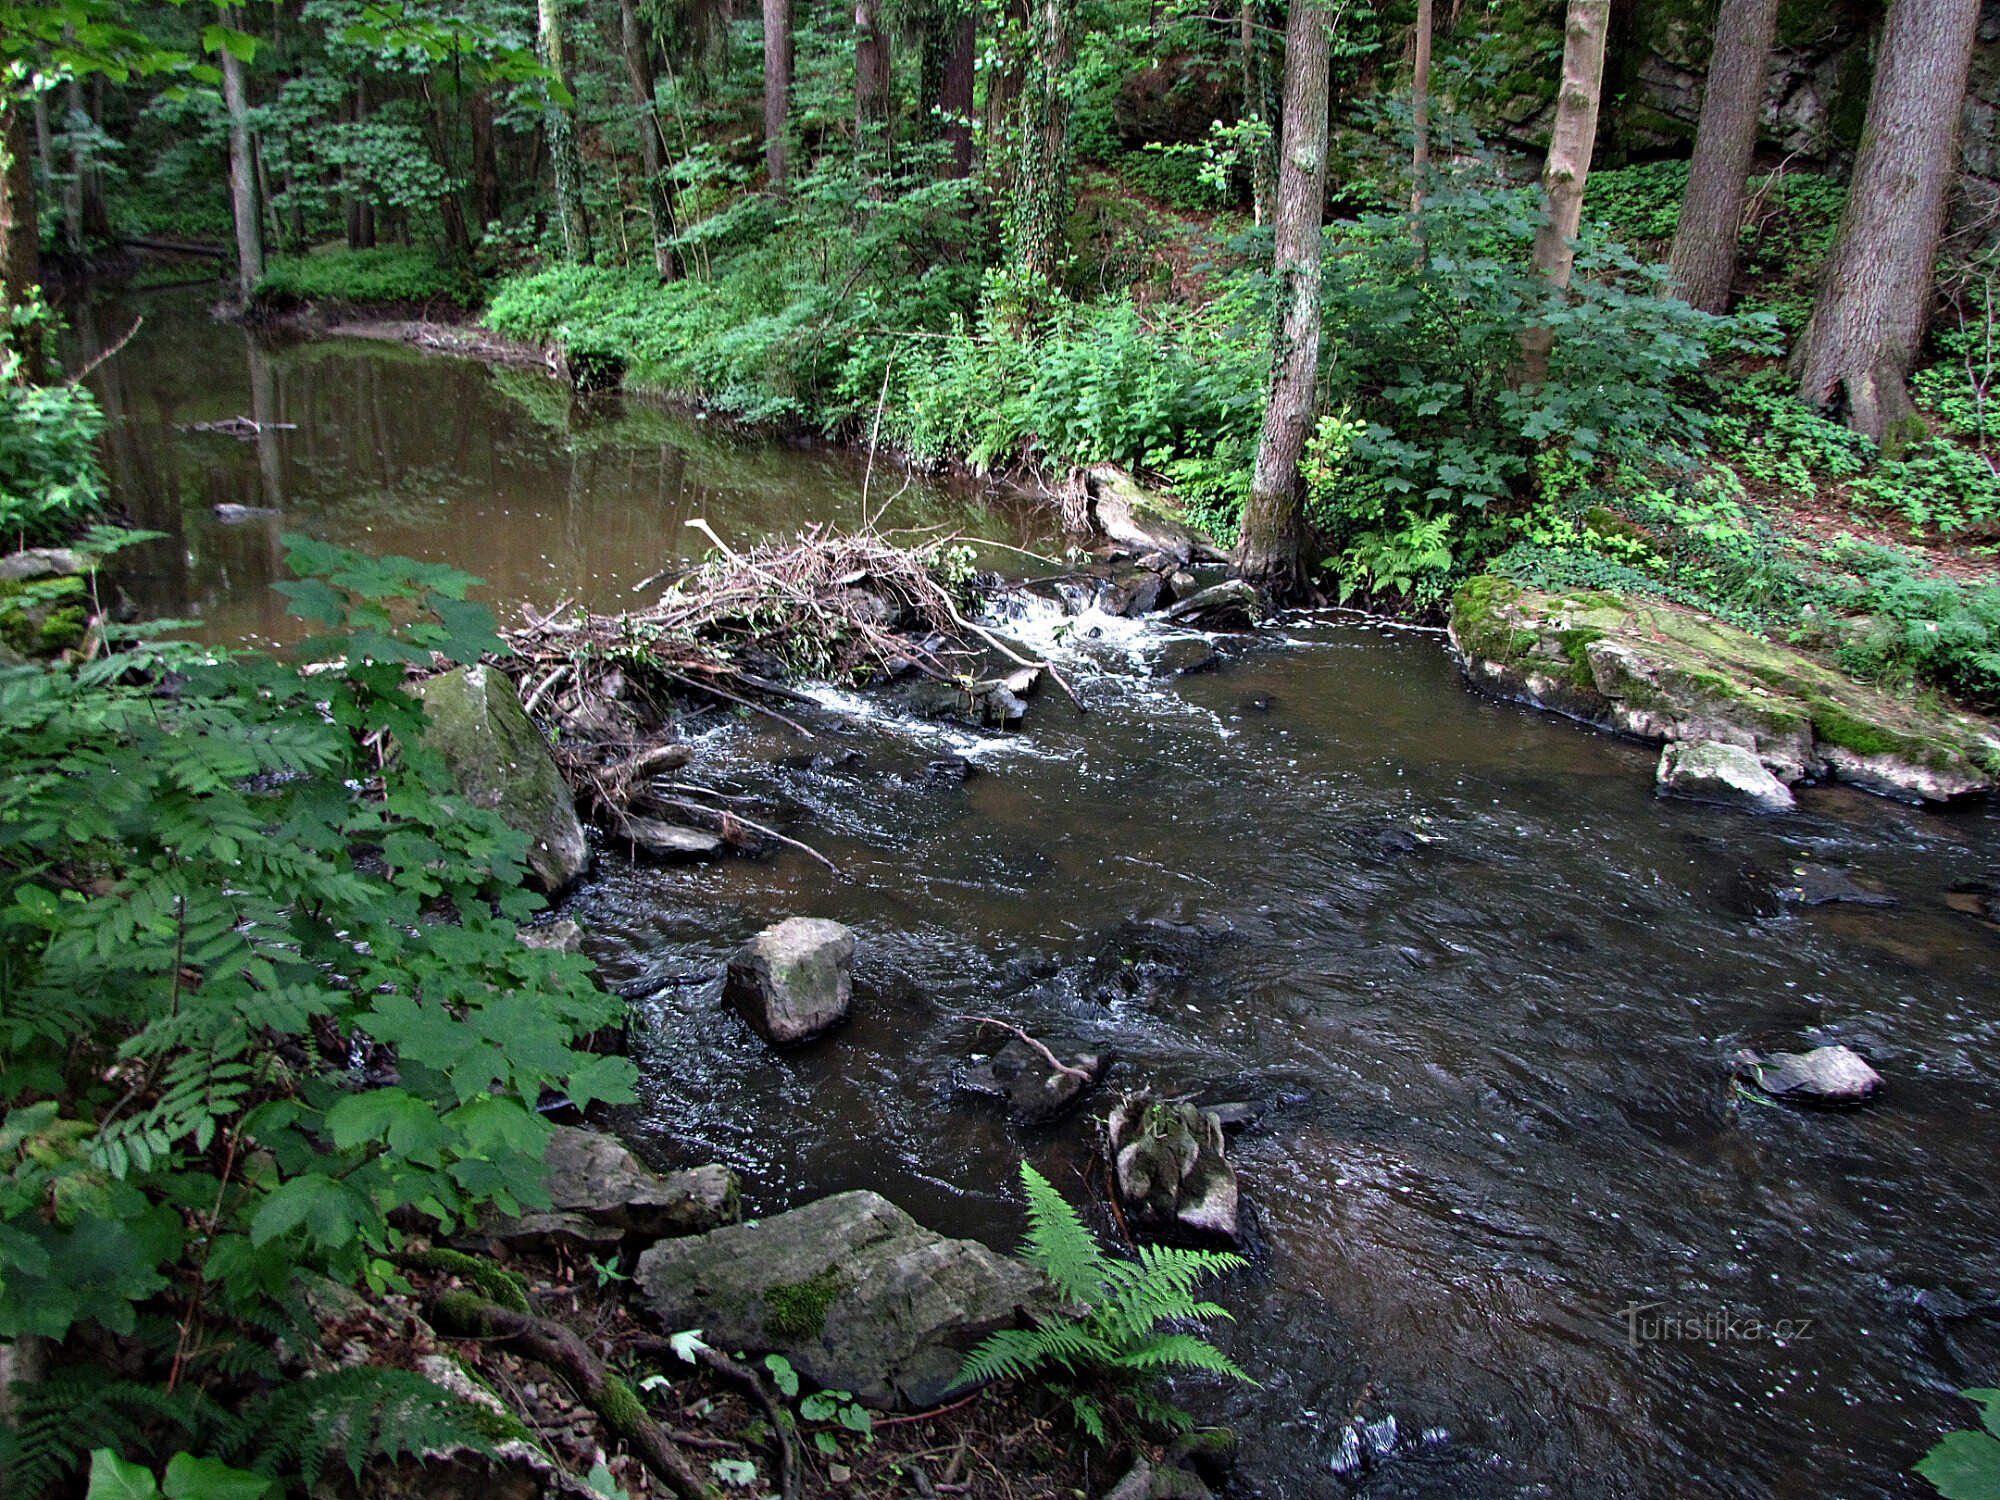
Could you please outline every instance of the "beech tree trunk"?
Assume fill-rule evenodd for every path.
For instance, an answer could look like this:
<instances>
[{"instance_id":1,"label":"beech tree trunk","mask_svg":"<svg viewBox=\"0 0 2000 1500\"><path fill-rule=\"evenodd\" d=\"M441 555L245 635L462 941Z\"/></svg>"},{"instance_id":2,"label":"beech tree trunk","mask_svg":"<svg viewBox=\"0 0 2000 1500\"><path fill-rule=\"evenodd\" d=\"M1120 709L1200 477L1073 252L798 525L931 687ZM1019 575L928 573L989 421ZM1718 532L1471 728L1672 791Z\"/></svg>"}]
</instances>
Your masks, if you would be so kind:
<instances>
[{"instance_id":1,"label":"beech tree trunk","mask_svg":"<svg viewBox=\"0 0 2000 1500\"><path fill-rule=\"evenodd\" d=\"M1803 397L1813 407L1841 406L1848 426L1878 442L1904 435L1915 419L1906 383L1928 323L1936 254L1955 164L1957 132L1981 8L1980 0L1891 0L1848 194L1813 312L1793 357Z\"/></svg>"},{"instance_id":2,"label":"beech tree trunk","mask_svg":"<svg viewBox=\"0 0 2000 1500\"><path fill-rule=\"evenodd\" d=\"M1429 167L1429 126L1430 80L1434 23L1434 0L1418 0L1412 78L1412 118L1414 138L1412 161L1412 187L1411 210L1414 220L1422 214ZM1422 228L1419 223L1414 230L1420 250L1423 244Z\"/></svg>"},{"instance_id":3,"label":"beech tree trunk","mask_svg":"<svg viewBox=\"0 0 2000 1500\"><path fill-rule=\"evenodd\" d=\"M1546 199L1546 216L1534 239L1533 265L1558 288L1568 288L1572 273L1576 238L1596 134L1603 79L1610 0L1569 0L1560 86L1548 154L1541 179ZM1521 384L1536 386L1545 379L1553 343L1553 330L1540 327L1525 329L1521 337Z\"/></svg>"},{"instance_id":4,"label":"beech tree trunk","mask_svg":"<svg viewBox=\"0 0 2000 1500\"><path fill-rule=\"evenodd\" d=\"M12 334L17 310L33 298L39 285L39 231L29 124L31 111L25 102L0 90L0 210L0 332ZM40 384L45 374L39 330L33 329L15 342L19 378L30 384Z\"/></svg>"},{"instance_id":5,"label":"beech tree trunk","mask_svg":"<svg viewBox=\"0 0 2000 1500\"><path fill-rule=\"evenodd\" d=\"M544 110L544 125L552 164L557 215L562 229L565 260L587 264L593 257L592 233L583 191L583 170L571 112L551 98ZM542 62L557 83L567 88L568 79L563 31L563 0L537 0L538 46Z\"/></svg>"},{"instance_id":6,"label":"beech tree trunk","mask_svg":"<svg viewBox=\"0 0 2000 1500\"><path fill-rule=\"evenodd\" d=\"M1327 149L1330 48L1326 14L1310 0L1293 0L1287 28L1275 226L1274 278L1278 307L1267 406L1249 495L1241 519L1234 562L1238 575L1279 596L1296 590L1301 582L1302 529L1298 467L1313 416L1319 363L1321 259Z\"/></svg>"},{"instance_id":7,"label":"beech tree trunk","mask_svg":"<svg viewBox=\"0 0 2000 1500\"><path fill-rule=\"evenodd\" d=\"M772 191L782 195L788 186L787 134L793 63L791 0L763 0L764 126L768 181Z\"/></svg>"},{"instance_id":8,"label":"beech tree trunk","mask_svg":"<svg viewBox=\"0 0 2000 1500\"><path fill-rule=\"evenodd\" d=\"M247 91L242 62L225 47L220 54L224 98L228 121L229 170L232 210L239 261L239 289L242 300L247 306L264 271L264 249L248 117ZM240 30L240 15L232 6L221 11L222 25Z\"/></svg>"},{"instance_id":9,"label":"beech tree trunk","mask_svg":"<svg viewBox=\"0 0 2000 1500\"><path fill-rule=\"evenodd\" d=\"M637 114L636 122L648 209L652 227L653 253L657 272L663 281L676 279L678 267L672 240L677 231L673 213L671 190L665 178L666 145L659 122L651 62L651 31L639 15L635 0L620 0L622 52Z\"/></svg>"},{"instance_id":10,"label":"beech tree trunk","mask_svg":"<svg viewBox=\"0 0 2000 1500\"><path fill-rule=\"evenodd\" d=\"M885 146L889 116L890 64L889 38L882 27L878 0L854 0L854 49L856 80L856 138L859 149L866 155Z\"/></svg>"},{"instance_id":11,"label":"beech tree trunk","mask_svg":"<svg viewBox=\"0 0 2000 1500\"><path fill-rule=\"evenodd\" d=\"M1717 315L1726 311L1736 266L1737 244L1764 95L1768 60L1775 33L1780 0L1722 0L1684 199L1670 257L1672 284L1677 295L1694 307Z\"/></svg>"}]
</instances>

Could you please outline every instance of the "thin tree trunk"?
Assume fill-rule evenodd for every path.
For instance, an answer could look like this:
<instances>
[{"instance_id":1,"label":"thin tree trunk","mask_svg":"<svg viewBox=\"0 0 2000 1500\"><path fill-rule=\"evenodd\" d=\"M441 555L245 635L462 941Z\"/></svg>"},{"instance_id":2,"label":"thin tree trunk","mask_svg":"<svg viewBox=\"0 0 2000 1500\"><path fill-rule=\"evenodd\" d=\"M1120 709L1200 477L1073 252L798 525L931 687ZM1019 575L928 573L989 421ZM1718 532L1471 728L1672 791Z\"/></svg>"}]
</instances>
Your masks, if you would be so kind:
<instances>
[{"instance_id":1,"label":"thin tree trunk","mask_svg":"<svg viewBox=\"0 0 2000 1500\"><path fill-rule=\"evenodd\" d=\"M673 280L680 273L672 243L676 232L671 193L665 178L666 147L658 118L651 62L652 37L637 11L635 0L620 0L622 51L638 114L636 122L650 218L655 269L663 281Z\"/></svg>"},{"instance_id":2,"label":"thin tree trunk","mask_svg":"<svg viewBox=\"0 0 2000 1500\"><path fill-rule=\"evenodd\" d=\"M1259 0L1241 0L1239 11L1239 58L1244 115L1249 122L1265 127L1261 137L1253 137L1251 145L1250 176L1254 224L1261 226L1270 219L1276 176L1275 143L1270 133L1273 125L1269 85L1268 47L1263 40L1259 14Z\"/></svg>"},{"instance_id":3,"label":"thin tree trunk","mask_svg":"<svg viewBox=\"0 0 2000 1500\"><path fill-rule=\"evenodd\" d=\"M358 185L350 178L347 186L346 209L346 228L349 250L374 248L374 214L365 182ZM367 84L364 79L357 82L352 107L352 121L359 126L367 117L369 106Z\"/></svg>"},{"instance_id":4,"label":"thin tree trunk","mask_svg":"<svg viewBox=\"0 0 2000 1500\"><path fill-rule=\"evenodd\" d=\"M1693 306L1717 315L1726 311L1735 271L1738 238L1765 90L1767 66L1776 28L1780 0L1722 0L1685 194L1670 257L1672 281L1676 294Z\"/></svg>"},{"instance_id":5,"label":"thin tree trunk","mask_svg":"<svg viewBox=\"0 0 2000 1500\"><path fill-rule=\"evenodd\" d=\"M88 164L86 133L89 118L84 106L81 86L73 77L65 87L65 124L70 146L69 173L61 194L61 210L64 250L73 259L82 259L85 241L83 217L84 188Z\"/></svg>"},{"instance_id":6,"label":"thin tree trunk","mask_svg":"<svg viewBox=\"0 0 2000 1500\"><path fill-rule=\"evenodd\" d=\"M1844 402L1847 425L1880 443L1905 436L1916 421L1906 383L1928 323L1936 254L1955 165L1957 131L1980 14L1980 0L1891 0L1848 197L1822 277L1817 303L1793 357L1804 400L1817 407Z\"/></svg>"},{"instance_id":7,"label":"thin tree trunk","mask_svg":"<svg viewBox=\"0 0 2000 1500\"><path fill-rule=\"evenodd\" d=\"M1413 134L1411 213L1415 222L1413 228L1421 252L1423 245L1423 235L1420 221L1429 171L1430 148L1429 133L1430 81L1434 20L1433 0L1418 0L1412 78L1412 114Z\"/></svg>"},{"instance_id":8,"label":"thin tree trunk","mask_svg":"<svg viewBox=\"0 0 2000 1500\"><path fill-rule=\"evenodd\" d=\"M22 101L0 90L0 176L0 333L12 334L19 310L33 299L39 287L39 235L29 123L30 111ZM12 339L19 359L18 378L30 384L41 384L45 374L40 329L31 326L24 336Z\"/></svg>"},{"instance_id":9,"label":"thin tree trunk","mask_svg":"<svg viewBox=\"0 0 2000 1500\"><path fill-rule=\"evenodd\" d=\"M985 104L985 176L989 199L996 204L1011 203L1021 155L1021 121L1018 106L1025 84L1027 52L1029 48L1029 0L1006 0L998 22L998 59L987 80Z\"/></svg>"},{"instance_id":10,"label":"thin tree trunk","mask_svg":"<svg viewBox=\"0 0 2000 1500\"><path fill-rule=\"evenodd\" d=\"M1287 30L1275 228L1274 278L1278 305L1268 397L1251 490L1242 514L1234 562L1239 575L1280 596L1296 590L1301 581L1302 530L1298 467L1313 414L1319 364L1321 258L1327 148L1330 48L1326 14L1309 0L1294 0Z\"/></svg>"},{"instance_id":11,"label":"thin tree trunk","mask_svg":"<svg viewBox=\"0 0 2000 1500\"><path fill-rule=\"evenodd\" d=\"M973 114L978 12L967 7L956 21L939 101L944 116L943 137L950 146L950 174L957 179L970 178L973 165Z\"/></svg>"},{"instance_id":12,"label":"thin tree trunk","mask_svg":"<svg viewBox=\"0 0 2000 1500\"><path fill-rule=\"evenodd\" d=\"M1568 288L1573 268L1574 249L1595 139L1601 97L1610 0L1569 0L1560 89L1547 159L1541 179L1546 199L1546 213L1533 244L1533 265L1557 288ZM1546 378L1554 331L1544 326L1524 330L1521 336L1521 384L1536 386Z\"/></svg>"},{"instance_id":13,"label":"thin tree trunk","mask_svg":"<svg viewBox=\"0 0 2000 1500\"><path fill-rule=\"evenodd\" d=\"M856 77L856 141L864 156L885 147L889 114L890 66L889 39L882 26L878 0L854 0L854 53Z\"/></svg>"},{"instance_id":14,"label":"thin tree trunk","mask_svg":"<svg viewBox=\"0 0 2000 1500\"><path fill-rule=\"evenodd\" d=\"M492 99L485 89L474 91L470 104L472 137L474 201L482 232L500 216L499 168Z\"/></svg>"},{"instance_id":15,"label":"thin tree trunk","mask_svg":"<svg viewBox=\"0 0 2000 1500\"><path fill-rule=\"evenodd\" d=\"M763 0L764 104L765 146L769 186L774 193L783 195L789 186L787 140L793 61L791 0Z\"/></svg>"},{"instance_id":16,"label":"thin tree trunk","mask_svg":"<svg viewBox=\"0 0 2000 1500\"><path fill-rule=\"evenodd\" d=\"M247 306L264 271L264 249L248 117L248 100L242 62L225 46L219 56L228 121L229 169L232 209L238 254L240 297ZM234 7L226 7L221 11L222 25L239 30L240 16Z\"/></svg>"},{"instance_id":17,"label":"thin tree trunk","mask_svg":"<svg viewBox=\"0 0 2000 1500\"><path fill-rule=\"evenodd\" d=\"M543 110L554 182L556 207L562 233L565 259L575 263L588 263L593 257L592 233L583 191L583 170L571 111L551 98ZM569 87L563 32L564 0L537 0L538 40L542 63L563 88Z\"/></svg>"},{"instance_id":18,"label":"thin tree trunk","mask_svg":"<svg viewBox=\"0 0 2000 1500\"><path fill-rule=\"evenodd\" d=\"M1023 93L1020 152L1007 228L1014 266L1032 286L1059 284L1067 258L1067 233L1072 204L1069 74L1073 58L1073 0L1035 0Z\"/></svg>"}]
</instances>

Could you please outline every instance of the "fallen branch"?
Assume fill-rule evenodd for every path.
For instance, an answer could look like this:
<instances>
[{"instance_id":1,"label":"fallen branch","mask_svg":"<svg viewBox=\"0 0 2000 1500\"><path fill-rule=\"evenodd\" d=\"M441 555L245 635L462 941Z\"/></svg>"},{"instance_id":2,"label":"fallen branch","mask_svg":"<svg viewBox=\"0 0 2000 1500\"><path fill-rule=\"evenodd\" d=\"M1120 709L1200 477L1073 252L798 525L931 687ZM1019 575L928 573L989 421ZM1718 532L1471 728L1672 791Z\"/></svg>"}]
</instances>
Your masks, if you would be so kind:
<instances>
[{"instance_id":1,"label":"fallen branch","mask_svg":"<svg viewBox=\"0 0 2000 1500\"><path fill-rule=\"evenodd\" d=\"M963 1013L948 1013L947 1018L996 1027L1010 1033L1034 1050L1059 1074L1075 1078L1087 1085L1092 1077L1087 1070L1062 1063L1046 1045L1017 1026L994 1017Z\"/></svg>"},{"instance_id":2,"label":"fallen branch","mask_svg":"<svg viewBox=\"0 0 2000 1500\"><path fill-rule=\"evenodd\" d=\"M695 1351L698 1362L749 1396L764 1414L775 1451L781 1500L798 1500L800 1489L800 1470L793 1419L778 1404L757 1371L714 1349L697 1345ZM633 1341L633 1351L655 1358L686 1358L671 1341L646 1336Z\"/></svg>"}]
</instances>

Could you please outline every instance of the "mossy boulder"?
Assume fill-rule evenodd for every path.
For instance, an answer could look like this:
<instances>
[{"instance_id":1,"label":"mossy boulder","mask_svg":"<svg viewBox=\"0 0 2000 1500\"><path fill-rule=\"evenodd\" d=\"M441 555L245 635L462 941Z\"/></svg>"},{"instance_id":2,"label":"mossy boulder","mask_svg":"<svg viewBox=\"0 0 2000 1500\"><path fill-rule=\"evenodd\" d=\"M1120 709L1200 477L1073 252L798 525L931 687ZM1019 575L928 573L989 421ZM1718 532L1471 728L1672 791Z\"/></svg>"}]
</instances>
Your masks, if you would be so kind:
<instances>
[{"instance_id":1,"label":"mossy boulder","mask_svg":"<svg viewBox=\"0 0 2000 1500\"><path fill-rule=\"evenodd\" d=\"M422 690L429 722L422 743L441 754L460 791L477 805L495 810L507 825L531 839L527 860L533 883L551 895L567 887L588 864L589 850L571 792L542 737L527 716L511 681L501 672L484 665L460 668L428 680Z\"/></svg>"},{"instance_id":2,"label":"mossy boulder","mask_svg":"<svg viewBox=\"0 0 2000 1500\"><path fill-rule=\"evenodd\" d=\"M1036 1272L974 1241L945 1239L876 1193L858 1191L836 1195L772 1217L656 1245L641 1257L634 1278L652 1316L669 1332L697 1326L716 1347L780 1353L808 1378L826 1387L851 1390L867 1405L919 1408L934 1404L952 1389L966 1354L988 1333L1017 1324L1024 1310L1053 1311L1053 1295Z\"/></svg>"},{"instance_id":3,"label":"mossy boulder","mask_svg":"<svg viewBox=\"0 0 2000 1500\"><path fill-rule=\"evenodd\" d=\"M1465 583L1454 597L1449 629L1469 682L1482 690L1656 744L1704 741L1746 749L1784 784L1826 777L1906 800L1941 804L1988 791L2000 770L2000 724L1872 689L1797 651L1670 604L1594 591L1542 592L1489 575Z\"/></svg>"}]
</instances>

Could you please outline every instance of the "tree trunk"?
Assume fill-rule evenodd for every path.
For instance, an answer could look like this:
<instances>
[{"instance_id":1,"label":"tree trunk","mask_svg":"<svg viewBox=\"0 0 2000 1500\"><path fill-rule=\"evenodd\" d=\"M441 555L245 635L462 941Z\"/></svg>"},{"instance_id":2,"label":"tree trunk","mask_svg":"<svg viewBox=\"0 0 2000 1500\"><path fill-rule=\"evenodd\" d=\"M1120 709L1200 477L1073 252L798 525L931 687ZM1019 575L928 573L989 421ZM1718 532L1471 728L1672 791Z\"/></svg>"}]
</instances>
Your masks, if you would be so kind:
<instances>
[{"instance_id":1,"label":"tree trunk","mask_svg":"<svg viewBox=\"0 0 2000 1500\"><path fill-rule=\"evenodd\" d=\"M1735 272L1738 238L1764 95L1768 59L1776 29L1779 0L1722 0L1686 190L1670 258L1673 289L1680 298L1705 312L1725 313Z\"/></svg>"},{"instance_id":2,"label":"tree trunk","mask_svg":"<svg viewBox=\"0 0 2000 1500\"><path fill-rule=\"evenodd\" d=\"M1069 77L1073 56L1073 0L1034 0L1022 100L1020 152L1007 228L1011 257L1018 272L1033 286L1058 285L1066 262L1068 223L1072 206Z\"/></svg>"},{"instance_id":3,"label":"tree trunk","mask_svg":"<svg viewBox=\"0 0 2000 1500\"><path fill-rule=\"evenodd\" d=\"M1252 138L1250 166L1253 220L1258 227L1269 221L1272 208L1276 171L1274 143L1269 133L1273 123L1269 94L1269 49L1262 37L1259 0L1242 0L1239 9L1239 60L1245 120L1265 127L1263 138Z\"/></svg>"},{"instance_id":4,"label":"tree trunk","mask_svg":"<svg viewBox=\"0 0 2000 1500\"><path fill-rule=\"evenodd\" d=\"M61 195L61 211L64 251L74 260L82 260L85 244L83 209L86 176L89 170L87 135L89 118L84 106L82 88L73 77L65 87L65 126L69 141L70 170Z\"/></svg>"},{"instance_id":5,"label":"tree trunk","mask_svg":"<svg viewBox=\"0 0 2000 1500\"><path fill-rule=\"evenodd\" d=\"M1434 21L1433 0L1418 0L1412 76L1412 113L1413 135L1411 212L1414 220L1420 221L1428 175L1430 150L1429 135L1430 79ZM1421 252L1423 244L1421 222L1417 222L1413 228Z\"/></svg>"},{"instance_id":6,"label":"tree trunk","mask_svg":"<svg viewBox=\"0 0 2000 1500\"><path fill-rule=\"evenodd\" d=\"M791 0L763 0L764 98L764 126L768 181L772 192L782 195L788 187L787 137L793 65Z\"/></svg>"},{"instance_id":7,"label":"tree trunk","mask_svg":"<svg viewBox=\"0 0 2000 1500\"><path fill-rule=\"evenodd\" d=\"M677 278L679 269L672 241L677 229L674 219L671 190L665 178L666 147L658 117L651 61L652 41L650 31L637 12L636 0L620 0L622 51L638 114L636 120L650 218L656 271L664 282Z\"/></svg>"},{"instance_id":8,"label":"tree trunk","mask_svg":"<svg viewBox=\"0 0 2000 1500\"><path fill-rule=\"evenodd\" d=\"M238 254L240 297L247 306L264 271L264 247L248 119L247 91L242 62L225 46L220 54L224 99L228 118L229 172L232 209ZM240 30L240 14L231 6L221 10L222 25Z\"/></svg>"},{"instance_id":9,"label":"tree trunk","mask_svg":"<svg viewBox=\"0 0 2000 1500\"><path fill-rule=\"evenodd\" d=\"M32 300L39 287L39 237L33 163L30 149L29 108L23 101L0 89L0 193L0 332L12 336L19 309ZM30 384L40 384L45 375L40 329L32 326L20 337L11 339L19 356L18 377Z\"/></svg>"},{"instance_id":10,"label":"tree trunk","mask_svg":"<svg viewBox=\"0 0 2000 1500\"><path fill-rule=\"evenodd\" d=\"M961 6L961 12L952 24L951 50L944 59L944 85L938 92L938 108L944 115L944 140L951 148L950 175L961 179L972 176L972 87L979 42L979 11Z\"/></svg>"},{"instance_id":11,"label":"tree trunk","mask_svg":"<svg viewBox=\"0 0 2000 1500\"><path fill-rule=\"evenodd\" d=\"M1793 358L1803 398L1814 407L1844 402L1847 425L1878 442L1902 434L1914 417L1906 383L1928 323L1936 254L1955 164L1957 130L1981 8L1980 0L1891 0L1847 200L1822 277L1818 299Z\"/></svg>"},{"instance_id":12,"label":"tree trunk","mask_svg":"<svg viewBox=\"0 0 2000 1500\"><path fill-rule=\"evenodd\" d=\"M500 216L500 174L491 95L483 88L475 90L470 101L473 167L473 198L481 232Z\"/></svg>"},{"instance_id":13,"label":"tree trunk","mask_svg":"<svg viewBox=\"0 0 2000 1500\"><path fill-rule=\"evenodd\" d=\"M882 27L878 0L854 0L854 49L856 80L856 142L863 155L873 154L885 146L889 116L890 68L889 38Z\"/></svg>"},{"instance_id":14,"label":"tree trunk","mask_svg":"<svg viewBox=\"0 0 2000 1500\"><path fill-rule=\"evenodd\" d=\"M574 263L588 263L593 257L592 233L583 191L583 170L575 133L572 111L550 99L543 113L554 181L556 209L563 235L564 259ZM568 80L563 31L564 0L537 0L538 41L541 60L558 84L567 89Z\"/></svg>"},{"instance_id":15,"label":"tree trunk","mask_svg":"<svg viewBox=\"0 0 2000 1500\"><path fill-rule=\"evenodd\" d=\"M1547 211L1533 244L1533 265L1557 288L1568 288L1573 267L1574 249L1596 133L1604 67L1610 0L1569 0L1560 89L1542 181ZM1521 336L1521 384L1536 386L1545 379L1553 343L1552 329L1537 327L1524 330Z\"/></svg>"},{"instance_id":16,"label":"tree trunk","mask_svg":"<svg viewBox=\"0 0 2000 1500\"><path fill-rule=\"evenodd\" d=\"M1294 0L1287 28L1275 228L1274 277L1278 306L1267 404L1250 493L1241 519L1235 556L1237 573L1278 596L1296 590L1301 581L1302 530L1297 471L1313 413L1319 364L1321 252L1326 170L1330 52L1326 13L1308 0Z\"/></svg>"}]
</instances>

